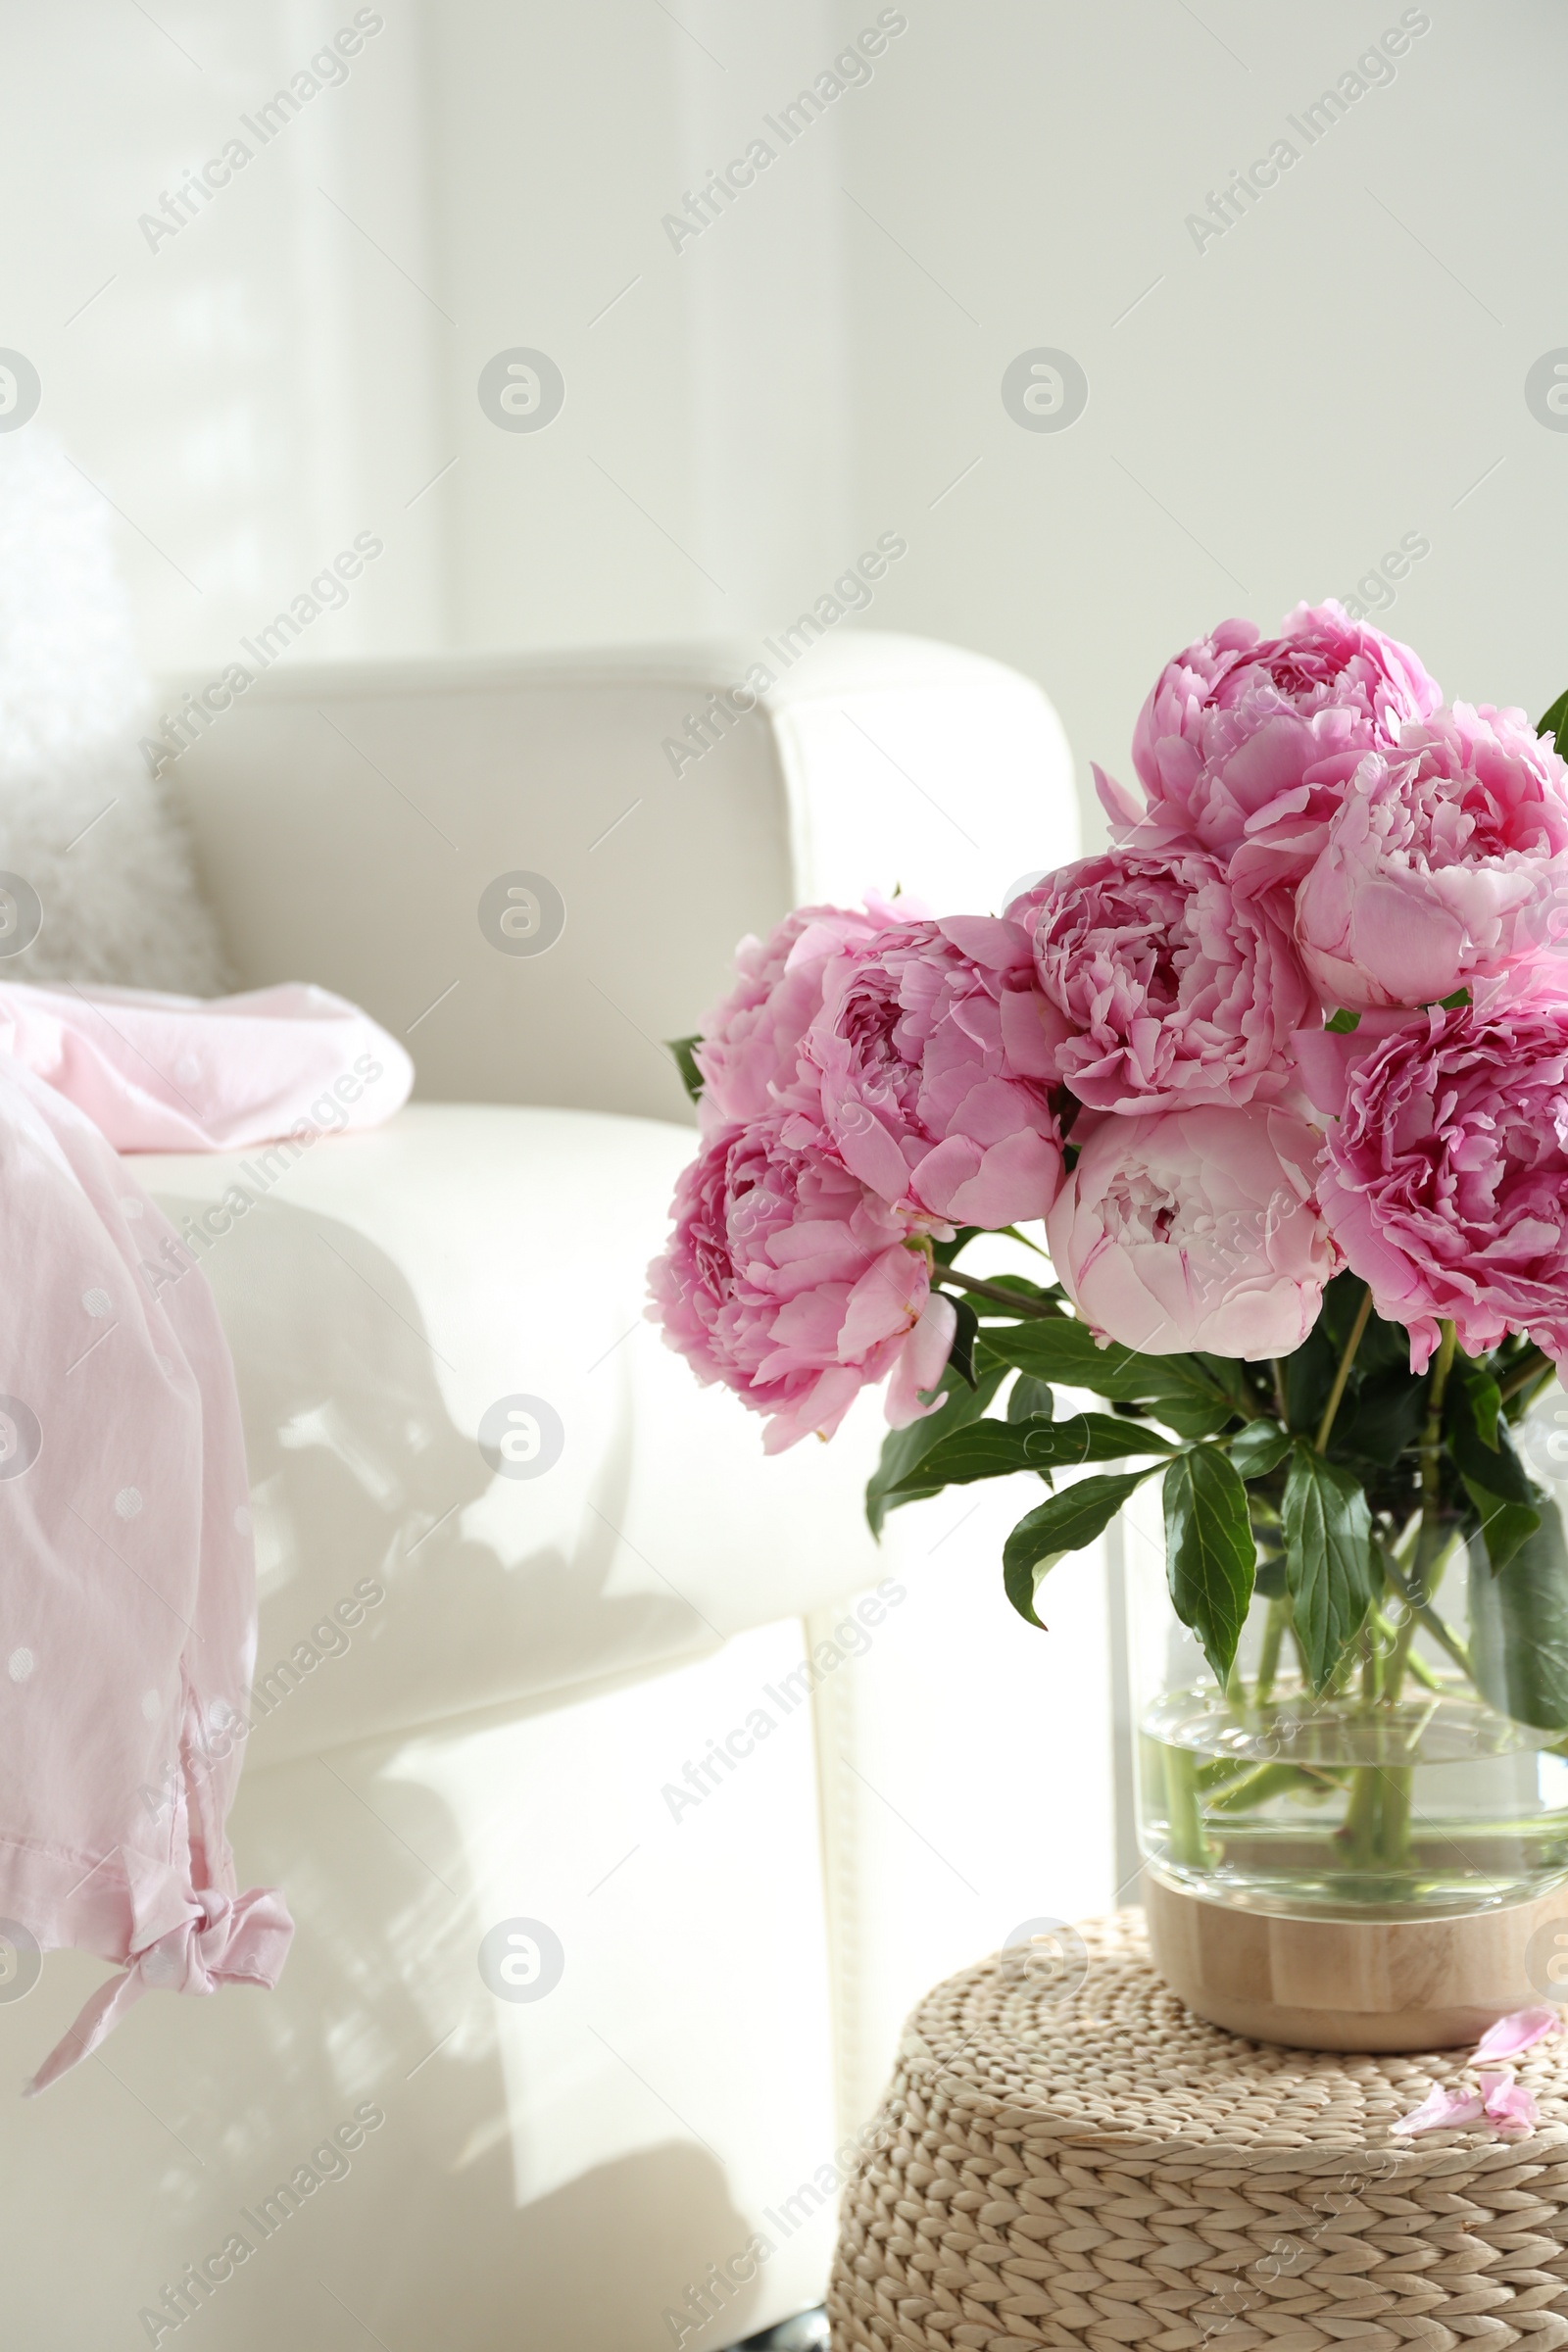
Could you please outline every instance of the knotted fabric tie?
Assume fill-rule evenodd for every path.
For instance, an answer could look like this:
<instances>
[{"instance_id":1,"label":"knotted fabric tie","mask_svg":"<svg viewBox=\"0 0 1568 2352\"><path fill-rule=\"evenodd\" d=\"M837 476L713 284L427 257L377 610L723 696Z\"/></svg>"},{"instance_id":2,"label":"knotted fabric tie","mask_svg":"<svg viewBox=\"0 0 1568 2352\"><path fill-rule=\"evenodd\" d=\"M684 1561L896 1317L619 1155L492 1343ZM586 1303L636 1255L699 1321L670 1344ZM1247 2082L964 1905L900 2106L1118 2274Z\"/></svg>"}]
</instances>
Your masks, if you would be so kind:
<instances>
[{"instance_id":1,"label":"knotted fabric tie","mask_svg":"<svg viewBox=\"0 0 1568 2352\"><path fill-rule=\"evenodd\" d=\"M99 1987L84 2005L75 2022L24 2087L24 2096L34 2096L94 2051L146 1991L157 1989L210 1995L224 1984L251 1984L271 1990L280 1973L293 1936L293 1921L280 1891L257 1887L233 1898L210 1889L195 1893L191 1914L132 1955L125 1972Z\"/></svg>"}]
</instances>

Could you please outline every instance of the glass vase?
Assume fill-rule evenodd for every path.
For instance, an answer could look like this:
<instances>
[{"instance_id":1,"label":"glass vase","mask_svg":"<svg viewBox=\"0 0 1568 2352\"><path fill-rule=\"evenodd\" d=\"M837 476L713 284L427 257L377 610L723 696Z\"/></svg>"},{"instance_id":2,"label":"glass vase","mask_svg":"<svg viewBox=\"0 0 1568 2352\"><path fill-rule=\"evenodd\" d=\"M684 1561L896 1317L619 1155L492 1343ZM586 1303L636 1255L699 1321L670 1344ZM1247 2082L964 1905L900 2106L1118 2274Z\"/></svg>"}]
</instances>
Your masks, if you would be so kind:
<instances>
[{"instance_id":1,"label":"glass vase","mask_svg":"<svg viewBox=\"0 0 1568 2352\"><path fill-rule=\"evenodd\" d=\"M1568 1631L1545 1623L1518 1579L1494 1578L1480 1544L1450 1530L1440 1567L1414 1609L1393 1594L1381 1596L1346 1664L1328 1689L1315 1692L1301 1670L1268 1527L1258 1526L1260 1576L1229 1684L1221 1690L1192 1635L1176 1621L1168 1599L1156 1487L1152 1511L1135 1511L1127 1530L1140 1841L1144 1856L1186 1891L1236 1907L1298 1918L1407 1920L1466 1914L1536 1898L1568 1882L1568 1736L1541 1700L1540 1644ZM1534 1449L1540 1476L1543 1445L1561 1444L1561 1396ZM1563 1537L1556 1496L1548 1491L1544 1542L1561 1547Z\"/></svg>"}]
</instances>

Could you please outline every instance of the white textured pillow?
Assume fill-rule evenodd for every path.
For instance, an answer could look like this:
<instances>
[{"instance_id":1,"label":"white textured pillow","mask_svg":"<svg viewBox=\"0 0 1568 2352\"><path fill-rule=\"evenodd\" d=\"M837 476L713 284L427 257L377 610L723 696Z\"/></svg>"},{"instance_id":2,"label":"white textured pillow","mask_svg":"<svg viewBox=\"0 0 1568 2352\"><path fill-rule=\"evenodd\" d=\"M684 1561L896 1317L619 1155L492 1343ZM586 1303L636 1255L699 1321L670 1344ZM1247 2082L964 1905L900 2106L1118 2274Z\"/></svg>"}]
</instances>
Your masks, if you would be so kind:
<instances>
[{"instance_id":1,"label":"white textured pillow","mask_svg":"<svg viewBox=\"0 0 1568 2352\"><path fill-rule=\"evenodd\" d=\"M110 982L211 997L223 991L228 980L216 923L201 896L188 840L165 789L150 776L138 744L151 727L151 692L136 656L128 608L113 563L111 509L50 435L32 425L0 437L0 979Z\"/></svg>"}]
</instances>

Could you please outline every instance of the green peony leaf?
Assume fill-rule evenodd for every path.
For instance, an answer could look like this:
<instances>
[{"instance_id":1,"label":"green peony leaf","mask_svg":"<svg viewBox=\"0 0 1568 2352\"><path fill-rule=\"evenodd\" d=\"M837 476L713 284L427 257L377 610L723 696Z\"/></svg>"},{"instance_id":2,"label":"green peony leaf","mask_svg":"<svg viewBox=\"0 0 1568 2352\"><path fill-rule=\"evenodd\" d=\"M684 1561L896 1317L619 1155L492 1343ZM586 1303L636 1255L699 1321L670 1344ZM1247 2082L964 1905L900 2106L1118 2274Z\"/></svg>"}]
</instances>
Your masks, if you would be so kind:
<instances>
[{"instance_id":1,"label":"green peony leaf","mask_svg":"<svg viewBox=\"0 0 1568 2352\"><path fill-rule=\"evenodd\" d=\"M1264 1476L1275 1468L1290 1451L1293 1442L1289 1433L1272 1420L1260 1419L1249 1424L1228 1443L1231 1462L1244 1480Z\"/></svg>"},{"instance_id":2,"label":"green peony leaf","mask_svg":"<svg viewBox=\"0 0 1568 2352\"><path fill-rule=\"evenodd\" d=\"M1426 1408L1426 1382L1413 1377L1406 1367L1386 1369L1358 1382L1338 1416L1329 1449L1333 1458L1351 1457L1391 1469L1417 1441Z\"/></svg>"},{"instance_id":3,"label":"green peony leaf","mask_svg":"<svg viewBox=\"0 0 1568 2352\"><path fill-rule=\"evenodd\" d=\"M1490 1567L1494 1577L1509 1564L1527 1540L1536 1533L1542 1523L1542 1510L1535 1505L1501 1498L1466 1475L1464 1485L1477 1516L1479 1533L1485 1545Z\"/></svg>"},{"instance_id":4,"label":"green peony leaf","mask_svg":"<svg viewBox=\"0 0 1568 2352\"><path fill-rule=\"evenodd\" d=\"M1568 691L1564 691L1549 707L1539 723L1538 733L1550 736L1559 755L1568 758Z\"/></svg>"},{"instance_id":5,"label":"green peony leaf","mask_svg":"<svg viewBox=\"0 0 1568 2352\"><path fill-rule=\"evenodd\" d=\"M1212 1669L1222 1686L1228 1679L1253 1589L1256 1555L1245 1485L1225 1453L1213 1445L1199 1445L1175 1457L1165 1472L1163 1489L1167 1575L1175 1613L1198 1637Z\"/></svg>"},{"instance_id":6,"label":"green peony leaf","mask_svg":"<svg viewBox=\"0 0 1568 2352\"><path fill-rule=\"evenodd\" d=\"M671 1054L689 1100L695 1104L701 1100L705 1082L695 1060L694 1048L701 1040L700 1033L687 1037L664 1041L665 1048Z\"/></svg>"},{"instance_id":7,"label":"green peony leaf","mask_svg":"<svg viewBox=\"0 0 1568 2352\"><path fill-rule=\"evenodd\" d=\"M954 1299L956 1319L955 1335L949 1354L949 1366L972 1391L977 1385L974 1361L974 1348L980 1328L977 1314L964 1298Z\"/></svg>"},{"instance_id":8,"label":"green peony leaf","mask_svg":"<svg viewBox=\"0 0 1568 2352\"><path fill-rule=\"evenodd\" d=\"M946 1437L979 1419L990 1404L1005 1375L1001 1367L981 1373L972 1391L954 1378L947 1381L947 1401L936 1411L900 1430L891 1431L884 1442L878 1466L866 1485L866 1516L873 1535L880 1537L888 1510L939 1491L942 1481L911 1487L901 1483Z\"/></svg>"},{"instance_id":9,"label":"green peony leaf","mask_svg":"<svg viewBox=\"0 0 1568 2352\"><path fill-rule=\"evenodd\" d=\"M1297 1439L1280 1515L1285 1539L1286 1580L1293 1606L1293 1622L1306 1669L1316 1690L1322 1691L1363 1623L1379 1583L1374 1567L1369 1507L1360 1483L1350 1471L1318 1455L1306 1442Z\"/></svg>"},{"instance_id":10,"label":"green peony leaf","mask_svg":"<svg viewBox=\"0 0 1568 2352\"><path fill-rule=\"evenodd\" d=\"M1165 1396L1151 1400L1144 1409L1184 1440L1193 1441L1214 1437L1224 1431L1235 1417L1234 1409L1224 1400L1210 1401L1194 1395Z\"/></svg>"},{"instance_id":11,"label":"green peony leaf","mask_svg":"<svg viewBox=\"0 0 1568 2352\"><path fill-rule=\"evenodd\" d=\"M1135 1456L1171 1453L1172 1442L1159 1433L1131 1420L1089 1413L1060 1420L979 1421L949 1436L908 1472L901 1485L963 1484L1023 1471L1039 1472Z\"/></svg>"},{"instance_id":12,"label":"green peony leaf","mask_svg":"<svg viewBox=\"0 0 1568 2352\"><path fill-rule=\"evenodd\" d=\"M1504 1502L1531 1506L1534 1499L1534 1487L1515 1450L1506 1421L1499 1417L1498 1386L1483 1368L1455 1353L1445 1400L1445 1434L1449 1452L1464 1478Z\"/></svg>"},{"instance_id":13,"label":"green peony leaf","mask_svg":"<svg viewBox=\"0 0 1568 2352\"><path fill-rule=\"evenodd\" d=\"M1447 1418L1464 1417L1484 1446L1495 1453L1498 1446L1497 1430L1501 1399L1498 1384L1487 1367L1456 1349L1451 1362L1446 1402Z\"/></svg>"},{"instance_id":14,"label":"green peony leaf","mask_svg":"<svg viewBox=\"0 0 1568 2352\"><path fill-rule=\"evenodd\" d=\"M1396 1367L1410 1380L1408 1332L1402 1324L1385 1321L1373 1311L1367 1315L1353 1360L1352 1380L1372 1373ZM1329 1342L1336 1364L1366 1302L1366 1286L1354 1275L1347 1271L1335 1277L1325 1290L1318 1329Z\"/></svg>"},{"instance_id":15,"label":"green peony leaf","mask_svg":"<svg viewBox=\"0 0 1568 2352\"><path fill-rule=\"evenodd\" d=\"M1317 1429L1337 1371L1339 1353L1321 1318L1300 1346L1284 1359L1287 1424L1296 1432Z\"/></svg>"},{"instance_id":16,"label":"green peony leaf","mask_svg":"<svg viewBox=\"0 0 1568 2352\"><path fill-rule=\"evenodd\" d=\"M1069 1317L1052 1317L982 1332L981 1356L1009 1364L1037 1378L1088 1390L1113 1401L1190 1400L1230 1418L1231 1407L1201 1364L1191 1355L1147 1356L1114 1344L1101 1348L1085 1324Z\"/></svg>"},{"instance_id":17,"label":"green peony leaf","mask_svg":"<svg viewBox=\"0 0 1568 2352\"><path fill-rule=\"evenodd\" d=\"M1029 1512L1012 1530L1004 1548L1004 1588L1013 1607L1030 1623L1046 1631L1034 1608L1039 1582L1058 1558L1093 1542L1108 1525L1129 1495L1153 1472L1152 1468L1130 1474L1090 1477L1077 1482Z\"/></svg>"},{"instance_id":18,"label":"green peony leaf","mask_svg":"<svg viewBox=\"0 0 1568 2352\"><path fill-rule=\"evenodd\" d=\"M1016 1380L1007 1399L1006 1416L1009 1421L1054 1418L1054 1397L1048 1384L1022 1373Z\"/></svg>"},{"instance_id":19,"label":"green peony leaf","mask_svg":"<svg viewBox=\"0 0 1568 2352\"><path fill-rule=\"evenodd\" d=\"M1553 1497L1537 1489L1538 1527L1524 1539L1503 1567L1492 1577L1472 1575L1469 1581L1470 1655L1476 1686L1490 1702L1516 1721L1549 1731L1568 1729L1568 1555L1560 1511Z\"/></svg>"},{"instance_id":20,"label":"green peony leaf","mask_svg":"<svg viewBox=\"0 0 1568 2352\"><path fill-rule=\"evenodd\" d=\"M1197 1351L1187 1360L1200 1369L1216 1392L1230 1400L1239 1413L1246 1414L1255 1409L1254 1395L1248 1378L1246 1365L1241 1359Z\"/></svg>"}]
</instances>

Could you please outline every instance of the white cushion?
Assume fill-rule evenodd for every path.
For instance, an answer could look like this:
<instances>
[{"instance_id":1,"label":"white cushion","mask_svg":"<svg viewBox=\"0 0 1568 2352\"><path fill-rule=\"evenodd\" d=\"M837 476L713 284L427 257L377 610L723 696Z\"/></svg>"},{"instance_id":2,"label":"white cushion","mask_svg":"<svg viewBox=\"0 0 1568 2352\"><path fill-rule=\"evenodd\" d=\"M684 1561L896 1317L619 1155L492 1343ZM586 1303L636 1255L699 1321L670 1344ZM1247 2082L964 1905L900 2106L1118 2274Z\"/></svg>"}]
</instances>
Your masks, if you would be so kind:
<instances>
[{"instance_id":1,"label":"white cushion","mask_svg":"<svg viewBox=\"0 0 1568 2352\"><path fill-rule=\"evenodd\" d=\"M238 1187L249 1204L204 1251L239 1377L257 1530L261 1621L253 1763L619 1676L701 1652L738 1630L800 1614L889 1573L864 1525L859 1494L883 1433L877 1396L864 1396L831 1446L811 1443L765 1461L759 1419L723 1390L703 1390L643 1316L646 1263L664 1240L667 1200L695 1141L689 1129L635 1118L538 1108L413 1104L381 1130L319 1141L290 1166L286 1154L141 1155L131 1164L177 1227ZM541 1475L502 1475L480 1455L479 1429L487 1409L515 1395L545 1400L563 1427L561 1457Z\"/></svg>"},{"instance_id":2,"label":"white cushion","mask_svg":"<svg viewBox=\"0 0 1568 2352\"><path fill-rule=\"evenodd\" d=\"M163 785L154 782L137 741L156 729L149 686L139 666L129 610L113 562L113 509L51 435L35 423L24 432L0 434L0 874L20 877L23 889L0 879L0 979L98 981L202 995L220 994L227 981L213 916L198 893L188 839Z\"/></svg>"}]
</instances>

